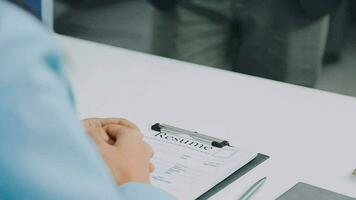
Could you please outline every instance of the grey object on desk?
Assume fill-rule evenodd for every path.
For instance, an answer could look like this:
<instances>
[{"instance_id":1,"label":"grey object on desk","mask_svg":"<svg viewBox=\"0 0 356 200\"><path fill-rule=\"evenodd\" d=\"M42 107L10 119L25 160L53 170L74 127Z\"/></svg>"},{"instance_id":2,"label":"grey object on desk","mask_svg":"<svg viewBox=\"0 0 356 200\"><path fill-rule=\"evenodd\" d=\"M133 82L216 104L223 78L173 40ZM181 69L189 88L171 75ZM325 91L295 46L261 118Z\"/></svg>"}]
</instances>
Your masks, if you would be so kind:
<instances>
[{"instance_id":1,"label":"grey object on desk","mask_svg":"<svg viewBox=\"0 0 356 200\"><path fill-rule=\"evenodd\" d=\"M278 198L277 200L356 200L355 198L350 197L343 195L330 191L320 188L304 183L299 183Z\"/></svg>"}]
</instances>

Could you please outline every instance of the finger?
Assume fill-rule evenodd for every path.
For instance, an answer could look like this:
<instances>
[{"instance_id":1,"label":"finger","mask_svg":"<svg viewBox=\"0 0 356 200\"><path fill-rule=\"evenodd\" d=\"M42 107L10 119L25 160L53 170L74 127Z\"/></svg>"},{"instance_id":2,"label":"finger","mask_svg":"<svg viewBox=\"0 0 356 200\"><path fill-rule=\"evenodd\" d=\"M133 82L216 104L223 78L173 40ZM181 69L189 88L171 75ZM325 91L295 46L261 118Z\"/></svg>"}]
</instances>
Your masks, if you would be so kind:
<instances>
[{"instance_id":1,"label":"finger","mask_svg":"<svg viewBox=\"0 0 356 200\"><path fill-rule=\"evenodd\" d=\"M99 139L98 136L100 136L104 141L108 142L110 138L103 129L99 121L99 120L92 119L88 118L90 119L85 119L81 121L83 127L93 139Z\"/></svg>"},{"instance_id":2,"label":"finger","mask_svg":"<svg viewBox=\"0 0 356 200\"><path fill-rule=\"evenodd\" d=\"M109 136L105 133L105 131L101 129L88 129L87 132L89 136L93 139L96 144L100 144L106 142L110 141L109 140Z\"/></svg>"},{"instance_id":3,"label":"finger","mask_svg":"<svg viewBox=\"0 0 356 200\"><path fill-rule=\"evenodd\" d=\"M132 137L143 140L143 135L138 131L134 129L128 128L124 126L118 125L108 125L104 127L104 129L108 135L109 135L112 140L117 141L121 136L125 134L129 134L130 137Z\"/></svg>"},{"instance_id":4,"label":"finger","mask_svg":"<svg viewBox=\"0 0 356 200\"><path fill-rule=\"evenodd\" d=\"M88 119L81 120L83 126L87 128L100 128L102 127L99 119L93 118L86 118Z\"/></svg>"},{"instance_id":5,"label":"finger","mask_svg":"<svg viewBox=\"0 0 356 200\"><path fill-rule=\"evenodd\" d=\"M153 163L149 163L149 171L150 173L154 172L155 168L155 165Z\"/></svg>"},{"instance_id":6,"label":"finger","mask_svg":"<svg viewBox=\"0 0 356 200\"><path fill-rule=\"evenodd\" d=\"M105 119L100 119L100 121L102 125L102 126L111 125L109 124L116 125L120 125L135 129L139 130L139 128L133 123L128 120L120 118L103 118Z\"/></svg>"},{"instance_id":7,"label":"finger","mask_svg":"<svg viewBox=\"0 0 356 200\"><path fill-rule=\"evenodd\" d=\"M146 149L147 155L148 155L150 159L154 156L154 152L152 148L149 144L145 143L144 144Z\"/></svg>"},{"instance_id":8,"label":"finger","mask_svg":"<svg viewBox=\"0 0 356 200\"><path fill-rule=\"evenodd\" d=\"M127 133L129 130L127 127L119 125L108 125L103 127L106 132L112 139L116 141L117 139L118 138L123 134Z\"/></svg>"}]
</instances>

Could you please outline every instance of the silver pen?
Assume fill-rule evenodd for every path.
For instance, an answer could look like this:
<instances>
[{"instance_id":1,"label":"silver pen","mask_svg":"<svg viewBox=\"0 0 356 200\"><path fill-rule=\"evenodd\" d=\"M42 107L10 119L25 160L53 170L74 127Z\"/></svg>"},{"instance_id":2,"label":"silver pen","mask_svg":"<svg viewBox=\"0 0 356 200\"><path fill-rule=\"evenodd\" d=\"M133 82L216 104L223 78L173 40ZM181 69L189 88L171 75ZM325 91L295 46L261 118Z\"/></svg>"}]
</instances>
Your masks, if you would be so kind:
<instances>
[{"instance_id":1,"label":"silver pen","mask_svg":"<svg viewBox=\"0 0 356 200\"><path fill-rule=\"evenodd\" d=\"M266 177L262 178L262 179L258 181L247 190L238 200L249 200L261 187L266 181L267 179L267 177Z\"/></svg>"},{"instance_id":2,"label":"silver pen","mask_svg":"<svg viewBox=\"0 0 356 200\"><path fill-rule=\"evenodd\" d=\"M159 132L171 134L184 134L189 136L197 140L199 140L209 144L215 147L221 148L225 146L230 146L229 142L225 140L220 139L202 134L196 132L183 129L168 125L164 124L157 123L153 125L152 125L151 129Z\"/></svg>"}]
</instances>

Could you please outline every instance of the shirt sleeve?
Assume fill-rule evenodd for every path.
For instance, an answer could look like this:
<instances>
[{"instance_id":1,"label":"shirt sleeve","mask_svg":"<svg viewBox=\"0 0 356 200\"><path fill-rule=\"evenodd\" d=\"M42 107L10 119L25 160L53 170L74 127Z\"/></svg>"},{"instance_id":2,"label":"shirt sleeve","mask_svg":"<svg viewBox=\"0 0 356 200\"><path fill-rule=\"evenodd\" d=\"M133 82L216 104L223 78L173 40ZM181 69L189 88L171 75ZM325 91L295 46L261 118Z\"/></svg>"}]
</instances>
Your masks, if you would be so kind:
<instances>
[{"instance_id":1,"label":"shirt sleeve","mask_svg":"<svg viewBox=\"0 0 356 200\"><path fill-rule=\"evenodd\" d=\"M141 200L146 199L150 199L154 200L159 199L157 200L164 199L172 199L172 197L168 193L161 190L157 190L154 186L148 184L134 183L126 183L118 188L120 194L121 194L127 199L139 199Z\"/></svg>"},{"instance_id":2,"label":"shirt sleeve","mask_svg":"<svg viewBox=\"0 0 356 200\"><path fill-rule=\"evenodd\" d=\"M35 19L6 2L0 0L0 151L0 200L17 199L65 199L69 200L88 199L104 199L127 200L146 199L173 199L170 195L150 185L131 183L118 187L114 182L107 167L96 150L94 145L84 132L76 115L73 108L70 91L61 67L59 51L53 41L51 34L46 32Z\"/></svg>"}]
</instances>

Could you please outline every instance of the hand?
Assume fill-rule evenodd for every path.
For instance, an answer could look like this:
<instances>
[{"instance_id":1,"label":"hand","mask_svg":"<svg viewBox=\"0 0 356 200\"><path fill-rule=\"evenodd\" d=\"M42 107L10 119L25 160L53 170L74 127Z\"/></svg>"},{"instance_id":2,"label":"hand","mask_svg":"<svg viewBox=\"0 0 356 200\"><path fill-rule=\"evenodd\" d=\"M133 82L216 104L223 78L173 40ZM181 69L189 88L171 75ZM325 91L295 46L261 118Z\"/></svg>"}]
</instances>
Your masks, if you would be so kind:
<instances>
[{"instance_id":1,"label":"hand","mask_svg":"<svg viewBox=\"0 0 356 200\"><path fill-rule=\"evenodd\" d=\"M92 118L83 120L82 123L90 136L94 141L104 160L110 169L116 181L119 185L129 182L149 183L149 175L154 169L154 165L150 161L153 155L153 151L150 146L143 141L143 136L137 126L127 120L121 119L104 119Z\"/></svg>"}]
</instances>

